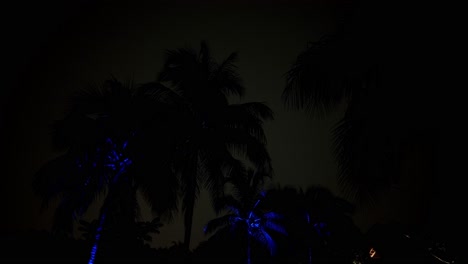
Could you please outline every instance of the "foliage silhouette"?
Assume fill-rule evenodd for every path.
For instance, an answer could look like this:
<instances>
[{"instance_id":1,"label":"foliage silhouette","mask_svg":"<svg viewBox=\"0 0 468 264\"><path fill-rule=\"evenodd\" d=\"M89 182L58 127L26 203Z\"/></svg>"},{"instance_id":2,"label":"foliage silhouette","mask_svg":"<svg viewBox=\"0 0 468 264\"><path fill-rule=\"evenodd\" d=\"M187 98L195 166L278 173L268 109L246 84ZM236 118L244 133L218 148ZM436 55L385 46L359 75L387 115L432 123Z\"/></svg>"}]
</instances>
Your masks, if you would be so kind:
<instances>
[{"instance_id":1,"label":"foliage silhouette","mask_svg":"<svg viewBox=\"0 0 468 264\"><path fill-rule=\"evenodd\" d=\"M227 195L219 201L221 207L229 210L229 213L225 215L212 220L208 222L204 230L206 234L211 233L221 228L228 229L234 234L241 234L240 236L247 240L247 252L246 257L247 263L251 263L251 240L252 238L268 248L271 255L276 253L277 247L275 242L269 232L271 230L282 234L287 235L286 231L281 222L283 218L281 215L272 211L264 211L260 209L259 205L264 197L264 193L261 191L264 175L257 173L250 169L242 178L237 177L230 179L230 183L232 183L234 195Z\"/></svg>"},{"instance_id":2,"label":"foliage silhouette","mask_svg":"<svg viewBox=\"0 0 468 264\"><path fill-rule=\"evenodd\" d=\"M278 187L268 190L265 200L265 205L284 215L286 227L290 238L287 243L284 243L285 250L284 260L290 260L292 255L297 262L308 263L335 261L350 261L354 251L358 251L364 246L362 234L354 223L351 217L353 213L353 206L345 200L332 194L328 189L318 186L310 186L305 191L291 187Z\"/></svg>"},{"instance_id":3,"label":"foliage silhouette","mask_svg":"<svg viewBox=\"0 0 468 264\"><path fill-rule=\"evenodd\" d=\"M41 168L38 172L33 183L34 190L43 198L44 206L52 199L59 197L61 201L55 213L54 231L70 234L72 230L73 219L81 216L100 195L105 195L104 202L100 214L98 232L93 252L100 237L99 231L108 223L124 223L129 226L133 225L138 213L139 207L136 198L137 190L141 190L154 212L169 219L177 208L177 197L178 183L173 171L173 160L179 129L176 121L180 115L177 108L163 101L164 96L154 97L150 88L135 88L132 83L123 84L115 79L107 80L101 87L92 87L79 93L73 98L70 110L64 119L54 124L53 142L56 147L64 153Z\"/></svg>"},{"instance_id":4,"label":"foliage silhouette","mask_svg":"<svg viewBox=\"0 0 468 264\"><path fill-rule=\"evenodd\" d=\"M433 120L444 107L440 95L430 89L425 89L427 72L431 72L432 61L423 66L423 48L427 46L412 31L414 16L412 4L403 10L398 5L369 1L352 1L356 3L349 7L346 16L335 33L324 36L317 41L311 43L307 49L299 54L295 62L286 74L286 84L282 97L286 106L295 109L301 109L321 117L340 107L345 106L345 116L337 123L332 132L334 139L335 154L339 167L338 177L340 188L348 198L360 204L374 204L385 192L398 185L401 172L401 152L405 152L403 140L425 134L432 138L427 144L433 144L439 136Z\"/></svg>"},{"instance_id":5,"label":"foliage silhouette","mask_svg":"<svg viewBox=\"0 0 468 264\"><path fill-rule=\"evenodd\" d=\"M114 225L108 224L104 227L101 233L102 237L100 249L97 255L99 260L117 260L121 261L125 260L140 261L153 261L155 257L151 252L149 245L147 243L152 241L151 233L155 233L159 234L159 229L162 225L159 218L154 218L152 221L148 222L139 221L130 226L118 224ZM79 229L82 233L83 238L91 244L93 244L96 236L96 231L99 226L99 221L95 220L88 222L80 220L81 225Z\"/></svg>"},{"instance_id":6,"label":"foliage silhouette","mask_svg":"<svg viewBox=\"0 0 468 264\"><path fill-rule=\"evenodd\" d=\"M172 88L174 93L178 95L177 101L188 117L184 130L185 134L185 140L178 148L178 159L175 168L180 178L185 230L184 242L189 250L194 206L198 196L200 187L203 186L209 190L213 204L218 199L223 196L225 178L235 175L241 175L237 172L242 170L242 163L236 156L249 161L256 167L265 171L271 171L270 157L265 147L266 141L262 125L265 120L271 120L273 116L272 110L262 103L254 102L239 104L231 104L227 101L229 95L243 96L244 88L242 84L235 65L237 54L232 52L221 64L215 62L206 43L202 42L199 52L189 48L184 48L167 51L164 67L159 76L159 82L168 82Z\"/></svg>"}]
</instances>

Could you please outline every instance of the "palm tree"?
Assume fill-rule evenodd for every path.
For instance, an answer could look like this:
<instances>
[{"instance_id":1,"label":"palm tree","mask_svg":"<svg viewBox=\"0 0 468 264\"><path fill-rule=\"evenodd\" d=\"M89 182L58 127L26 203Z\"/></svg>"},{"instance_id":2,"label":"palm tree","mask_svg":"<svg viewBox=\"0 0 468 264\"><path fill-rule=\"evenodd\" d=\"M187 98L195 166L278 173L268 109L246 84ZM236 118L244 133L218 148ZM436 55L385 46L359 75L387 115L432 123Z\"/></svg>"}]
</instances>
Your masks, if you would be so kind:
<instances>
[{"instance_id":1,"label":"palm tree","mask_svg":"<svg viewBox=\"0 0 468 264\"><path fill-rule=\"evenodd\" d=\"M272 230L287 236L286 231L281 222L283 218L281 215L272 211L265 211L260 209L259 204L266 195L261 189L264 176L260 173L256 173L252 170L249 170L245 177L230 179L234 191L234 195L227 195L219 200L219 208L228 209L229 213L225 215L212 220L208 222L204 229L205 234L211 233L219 229L228 229L237 234L246 234L247 244L247 263L251 263L251 237L269 249L271 255L276 254L276 244L269 233Z\"/></svg>"},{"instance_id":2,"label":"palm tree","mask_svg":"<svg viewBox=\"0 0 468 264\"><path fill-rule=\"evenodd\" d=\"M241 81L236 71L235 61L237 57L236 53L230 54L220 65L214 61L205 42L202 42L199 53L192 49L167 50L165 64L159 76L159 82L169 82L174 92L179 95L180 106L188 116L184 127L185 139L182 144L178 146L179 160L175 167L180 176L185 229L184 240L185 245L189 250L194 206L198 196L200 187L204 185L210 193L213 205L223 194L225 178L234 175L238 175L241 165L238 158L244 158L252 162L254 166L264 171L271 171L270 157L265 148L266 140L262 125L265 120L273 119L272 111L265 104L257 102L238 104L229 104L228 95L242 96L244 91Z\"/></svg>"},{"instance_id":3,"label":"palm tree","mask_svg":"<svg viewBox=\"0 0 468 264\"><path fill-rule=\"evenodd\" d=\"M307 259L307 263L311 263L321 259L326 260L337 254L343 257L349 257L353 249L360 249L360 233L358 229L354 224L351 217L353 212L354 207L347 201L334 195L326 188L319 186L311 186L304 190L286 186L287 187L277 187L269 190L265 199L268 208L272 208L277 212L284 216L286 225L289 233L291 249L294 255L300 256L300 259Z\"/></svg>"},{"instance_id":4,"label":"palm tree","mask_svg":"<svg viewBox=\"0 0 468 264\"><path fill-rule=\"evenodd\" d=\"M282 99L288 107L304 110L319 117L323 117L341 105L345 106L345 115L336 125L332 132L334 139L335 154L339 167L339 173L338 178L341 189L348 198L359 203L373 203L378 194L394 184L396 171L395 164L395 128L396 112L388 109L397 109L392 99L396 94L396 86L384 91L382 83L384 69L383 64L383 56L389 56L379 51L384 49L381 42L379 31L364 31L359 18L368 24L365 19L351 15L352 8L349 8L343 23L334 34L326 35L317 41L310 43L306 50L299 54L295 62L286 74L286 86L283 92ZM385 106L384 101L392 102Z\"/></svg>"},{"instance_id":5,"label":"palm tree","mask_svg":"<svg viewBox=\"0 0 468 264\"><path fill-rule=\"evenodd\" d=\"M101 208L95 240L89 263L93 262L103 227L108 223L119 223L134 224L139 209L136 197L137 189L141 191L155 213L170 218L177 207L177 181L172 168L172 160L179 130L172 121L177 119L176 110L162 100L169 96L160 95L156 97L149 88L136 89L131 83L123 84L115 79L107 80L101 87L93 87L82 91L73 98L70 110L64 119L54 124L53 144L64 153L48 163L38 171L33 184L35 190L43 199L44 207L52 199L59 197L61 201L55 212L54 230L70 234L73 226L73 219L81 216L100 195L105 195L104 203Z\"/></svg>"},{"instance_id":6,"label":"palm tree","mask_svg":"<svg viewBox=\"0 0 468 264\"><path fill-rule=\"evenodd\" d=\"M424 31L418 32L417 28L429 21L424 16L420 17L420 5L408 5L404 8L392 2L352 0L354 7L350 8L335 33L325 36L307 47L298 57L286 75L286 86L283 93L283 99L286 105L322 116L344 104L346 110L344 116L333 130L335 153L339 167L339 183L342 190L347 196L357 202L373 204L383 193L398 185L401 164L405 158L401 153L407 151L405 141L413 141L427 135L424 145L431 148L438 136L438 118L446 115L445 94L438 87L446 87L445 82L434 82L443 75L442 64L437 64L439 46L433 46L432 34L426 35ZM426 167L432 166L431 162L425 157Z\"/></svg>"}]
</instances>

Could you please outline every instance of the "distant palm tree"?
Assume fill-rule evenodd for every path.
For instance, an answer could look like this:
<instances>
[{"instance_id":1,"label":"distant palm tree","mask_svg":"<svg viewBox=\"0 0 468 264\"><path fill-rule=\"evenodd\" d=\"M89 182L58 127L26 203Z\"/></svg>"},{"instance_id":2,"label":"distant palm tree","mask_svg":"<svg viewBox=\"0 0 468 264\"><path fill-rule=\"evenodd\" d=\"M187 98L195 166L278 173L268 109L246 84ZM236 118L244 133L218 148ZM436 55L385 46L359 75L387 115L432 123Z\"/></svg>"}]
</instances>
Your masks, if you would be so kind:
<instances>
[{"instance_id":1,"label":"distant palm tree","mask_svg":"<svg viewBox=\"0 0 468 264\"><path fill-rule=\"evenodd\" d=\"M233 232L237 234L246 233L247 245L247 263L251 263L251 237L269 249L271 255L276 254L276 243L270 235L269 230L274 231L286 235L287 233L281 222L283 218L281 215L272 211L266 211L260 210L259 205L265 195L261 190L264 175L256 174L253 170L249 170L246 177L232 179L232 183L234 195L227 195L219 200L219 208L223 208L228 209L229 213L213 220L209 221L205 227L204 232L208 234L213 232L221 228L228 228Z\"/></svg>"},{"instance_id":2,"label":"distant palm tree","mask_svg":"<svg viewBox=\"0 0 468 264\"><path fill-rule=\"evenodd\" d=\"M237 53L232 53L220 65L214 61L205 42L202 42L199 53L192 49L180 49L167 51L164 67L159 76L159 82L169 82L174 92L180 96L178 101L187 115L184 128L185 136L185 142L178 146L180 161L175 167L180 176L182 188L182 206L184 213L184 223L185 227L184 242L188 250L190 245L193 213L200 186L204 185L209 190L213 204L219 198L223 196L225 178L238 174L241 164L238 158L246 158L256 167L264 171L271 171L270 157L265 147L266 141L262 125L265 120L273 119L273 113L265 104L256 102L240 104L229 104L228 95L242 96L244 91L240 78L236 71L235 61L237 57Z\"/></svg>"},{"instance_id":3,"label":"distant palm tree","mask_svg":"<svg viewBox=\"0 0 468 264\"><path fill-rule=\"evenodd\" d=\"M64 119L55 124L53 139L56 147L64 153L41 168L37 174L33 183L35 191L43 198L44 206L53 198L59 197L61 202L56 210L54 229L71 234L74 217L80 217L99 196L105 194L105 200L100 212L99 223L90 261L93 262L103 227L110 222L134 224L139 209L135 191L141 190L154 212L162 216L170 217L177 208L177 195L178 183L173 171L172 160L179 130L172 120L177 120L177 111L164 101L164 96L160 95L156 98L149 88L137 89L130 83L125 85L113 78L100 87L92 87L74 96L70 110Z\"/></svg>"},{"instance_id":4,"label":"distant palm tree","mask_svg":"<svg viewBox=\"0 0 468 264\"><path fill-rule=\"evenodd\" d=\"M318 186L311 186L304 190L291 187L278 187L269 190L265 199L267 203L266 207L272 208L281 214L285 217L285 222L291 238L291 243L297 243L298 246L293 249L299 255L305 258L302 251L307 250L307 263L312 263L321 259L328 260L330 259L332 251L344 255L352 253L352 248L359 249L359 243L360 233L351 218L354 208L350 203L343 199L334 195L324 187Z\"/></svg>"}]
</instances>

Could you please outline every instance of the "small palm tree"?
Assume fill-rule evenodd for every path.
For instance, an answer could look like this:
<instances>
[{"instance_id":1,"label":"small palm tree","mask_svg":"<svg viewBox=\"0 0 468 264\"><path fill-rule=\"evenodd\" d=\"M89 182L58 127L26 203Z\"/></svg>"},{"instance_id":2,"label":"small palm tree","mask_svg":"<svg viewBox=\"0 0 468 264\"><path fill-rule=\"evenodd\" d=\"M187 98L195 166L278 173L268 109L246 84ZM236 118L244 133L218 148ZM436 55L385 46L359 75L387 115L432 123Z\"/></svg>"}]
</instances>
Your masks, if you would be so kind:
<instances>
[{"instance_id":1,"label":"small palm tree","mask_svg":"<svg viewBox=\"0 0 468 264\"><path fill-rule=\"evenodd\" d=\"M269 190L266 200L269 204L267 206L273 208L285 217L288 230L293 241L297 241L298 245L293 250L304 257L307 255L307 262L311 263L324 257L331 257L331 255L324 254L326 250L334 254L350 254L350 249L354 247L358 248L360 240L360 233L358 229L354 224L351 217L353 212L354 207L347 201L334 195L330 190L320 186L311 186L304 190L291 187L278 187ZM307 251L307 254L300 253Z\"/></svg>"},{"instance_id":2,"label":"small palm tree","mask_svg":"<svg viewBox=\"0 0 468 264\"><path fill-rule=\"evenodd\" d=\"M199 53L192 49L180 49L167 51L165 65L159 77L159 82L168 82L173 90L178 96L177 102L186 115L184 130L186 139L178 146L179 160L175 167L180 177L182 189L182 208L184 212L184 223L185 227L184 242L189 250L194 207L198 197L200 187L204 186L209 190L213 204L223 195L225 178L237 175L241 165L238 159L234 158L234 154L238 154L251 162L258 168L264 171L271 171L270 158L265 146L266 140L262 125L265 120L271 120L273 116L272 110L263 103L255 102L239 104L230 104L227 97L231 95L243 96L244 88L236 70L235 61L237 57L237 53L232 53L220 64L216 63L212 57L206 43L202 42Z\"/></svg>"},{"instance_id":3,"label":"small palm tree","mask_svg":"<svg viewBox=\"0 0 468 264\"><path fill-rule=\"evenodd\" d=\"M286 235L286 231L280 222L283 218L280 214L270 211L266 212L259 209L259 205L265 194L259 190L263 181L261 174L256 174L250 169L246 177L242 180L236 179L232 180L235 196L227 195L219 201L219 207L228 209L229 213L225 215L208 222L204 229L204 233L211 233L221 228L228 228L234 232L238 231L246 234L247 240L247 263L251 263L251 240L252 238L268 248L271 255L276 254L276 244L269 233L270 230Z\"/></svg>"}]
</instances>

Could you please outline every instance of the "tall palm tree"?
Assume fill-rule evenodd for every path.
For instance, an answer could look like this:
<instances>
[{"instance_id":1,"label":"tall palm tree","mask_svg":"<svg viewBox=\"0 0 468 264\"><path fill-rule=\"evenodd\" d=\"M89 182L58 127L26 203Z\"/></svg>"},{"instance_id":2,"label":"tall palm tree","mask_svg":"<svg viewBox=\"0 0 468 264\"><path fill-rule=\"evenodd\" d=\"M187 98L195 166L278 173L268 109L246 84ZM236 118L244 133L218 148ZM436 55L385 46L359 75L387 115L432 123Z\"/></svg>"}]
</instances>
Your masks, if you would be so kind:
<instances>
[{"instance_id":1,"label":"tall palm tree","mask_svg":"<svg viewBox=\"0 0 468 264\"><path fill-rule=\"evenodd\" d=\"M287 236L287 233L281 222L284 218L276 212L263 210L258 206L265 196L265 192L261 191L264 176L260 173L256 173L252 170L249 170L244 177L230 179L233 189L233 195L227 195L219 200L219 208L228 209L229 213L225 215L212 220L208 222L204 229L205 234L211 233L219 229L227 228L236 234L245 234L247 241L247 248L246 263L251 264L251 240L252 238L268 248L272 256L276 253L276 244L268 231L274 231Z\"/></svg>"},{"instance_id":2,"label":"tall palm tree","mask_svg":"<svg viewBox=\"0 0 468 264\"><path fill-rule=\"evenodd\" d=\"M220 65L214 61L205 42L202 42L200 52L190 49L167 50L164 67L159 76L159 82L168 82L175 93L179 95L180 106L187 115L188 119L185 124L185 139L182 144L178 146L179 160L175 167L180 176L182 195L182 208L184 212L184 223L185 227L184 242L188 250L190 243L194 206L199 194L199 188L203 185L209 190L213 204L218 198L223 196L225 178L234 175L239 175L241 168L239 158L244 158L252 162L254 166L264 171L271 171L270 157L265 147L266 141L262 125L265 120L273 119L273 113L265 104L257 102L238 104L231 104L227 101L229 95L243 96L244 88L236 71L235 61L237 57L236 53L230 54Z\"/></svg>"},{"instance_id":3,"label":"tall palm tree","mask_svg":"<svg viewBox=\"0 0 468 264\"><path fill-rule=\"evenodd\" d=\"M432 147L438 138L438 118L446 116L445 93L438 87L446 87L445 81L439 83L435 81L443 75L442 64L437 64L439 46L433 46L432 33L426 34L422 26L430 22L424 15L432 12L420 12L421 5L408 5L404 8L390 1L351 0L345 16L335 33L325 36L307 47L298 57L286 75L287 82L283 94L285 105L323 116L343 103L346 113L333 130L336 157L339 164L339 184L344 193L354 201L373 204L384 192L398 186L405 157L406 145L415 145L404 141L416 141L423 135L433 139L424 141L425 146ZM426 163L424 167L433 166L428 158L421 157ZM425 184L430 182L428 173L421 172L426 177Z\"/></svg>"},{"instance_id":4,"label":"tall palm tree","mask_svg":"<svg viewBox=\"0 0 468 264\"><path fill-rule=\"evenodd\" d=\"M339 167L339 183L342 190L348 198L360 203L373 202L379 193L392 185L395 181L395 157L390 154L395 152L395 137L393 137L396 112L388 109L398 109L391 103L387 106L384 102L396 102L391 99L396 95L396 86L387 91L382 83L384 56L389 56L382 52L383 47L380 31L370 31L363 30L368 17L362 17L352 14L354 10L352 5L347 9L345 18L334 34L325 35L317 41L310 43L306 50L300 53L295 62L286 74L286 86L283 92L282 99L288 107L305 110L321 118L343 104L346 109L343 118L338 122L333 130L335 153ZM362 8L357 11L365 12Z\"/></svg>"},{"instance_id":5,"label":"tall palm tree","mask_svg":"<svg viewBox=\"0 0 468 264\"><path fill-rule=\"evenodd\" d=\"M169 95L154 95L149 88L136 89L132 83L124 84L112 78L99 87L94 86L82 91L73 97L69 111L65 118L54 124L53 144L64 153L49 162L38 171L33 184L35 190L43 199L44 206L52 199L59 197L61 201L55 212L54 229L70 234L73 226L73 219L81 216L100 195L105 195L104 203L100 210L99 225L90 259L91 264L94 259L103 226L110 222L133 224L139 209L135 192L140 189L156 214L170 218L177 207L177 195L178 183L173 171L172 162L179 129L173 121L177 119L176 109L164 101Z\"/></svg>"}]
</instances>

